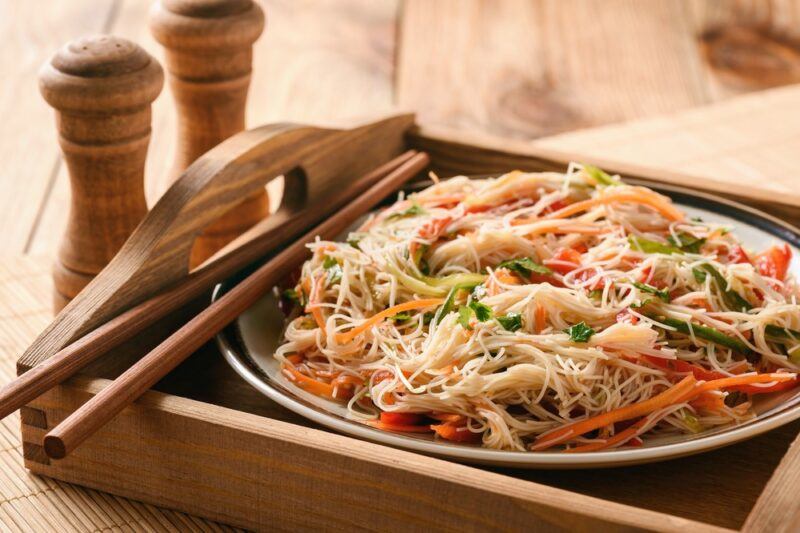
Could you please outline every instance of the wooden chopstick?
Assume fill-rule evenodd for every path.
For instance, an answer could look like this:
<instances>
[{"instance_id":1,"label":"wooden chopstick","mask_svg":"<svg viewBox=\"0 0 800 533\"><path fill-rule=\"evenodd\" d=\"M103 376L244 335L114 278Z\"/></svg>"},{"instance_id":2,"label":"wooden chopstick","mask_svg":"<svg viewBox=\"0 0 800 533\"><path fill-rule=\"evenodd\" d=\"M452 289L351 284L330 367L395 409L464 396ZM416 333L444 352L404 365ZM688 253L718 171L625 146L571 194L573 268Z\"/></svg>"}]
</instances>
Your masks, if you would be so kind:
<instances>
[{"instance_id":1,"label":"wooden chopstick","mask_svg":"<svg viewBox=\"0 0 800 533\"><path fill-rule=\"evenodd\" d=\"M286 217L285 221L276 229L257 235L234 250L199 268L173 287L122 313L61 350L43 362L0 389L0 419L4 418L73 375L89 363L133 337L150 325L199 296L206 290L264 256L276 247L304 231L391 172L397 169L417 154L416 150L410 150L391 160L354 181L332 196L329 203L321 209L306 209L291 215L280 212L272 215L271 224L275 222L275 217Z\"/></svg>"},{"instance_id":2,"label":"wooden chopstick","mask_svg":"<svg viewBox=\"0 0 800 533\"><path fill-rule=\"evenodd\" d=\"M354 200L344 208L278 254L183 326L58 425L45 436L44 447L48 456L54 459L63 458L135 400L222 329L252 305L266 292L297 267L308 255L306 244L317 236L330 240L342 232L383 198L426 167L430 161L426 153L418 153Z\"/></svg>"}]
</instances>

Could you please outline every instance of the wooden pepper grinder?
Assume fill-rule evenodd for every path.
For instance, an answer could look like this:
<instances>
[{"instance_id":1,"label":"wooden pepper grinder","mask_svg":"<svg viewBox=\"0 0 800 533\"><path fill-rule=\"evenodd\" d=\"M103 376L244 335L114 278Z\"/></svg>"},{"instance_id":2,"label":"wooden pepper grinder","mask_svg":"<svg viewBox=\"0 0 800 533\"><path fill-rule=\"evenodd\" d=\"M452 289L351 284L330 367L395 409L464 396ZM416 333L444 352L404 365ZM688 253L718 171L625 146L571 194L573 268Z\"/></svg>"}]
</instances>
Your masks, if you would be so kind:
<instances>
[{"instance_id":1,"label":"wooden pepper grinder","mask_svg":"<svg viewBox=\"0 0 800 533\"><path fill-rule=\"evenodd\" d=\"M175 178L201 155L221 142L245 128L245 108L252 64L252 45L262 32L265 24L264 14L259 5L251 0L160 0L154 4L150 14L150 28L156 39L165 47L166 61L170 84L178 110L178 147L173 172ZM196 240L190 262L191 266L196 266L267 215L269 205L266 191L262 190L248 197L237 207L226 214L206 229Z\"/></svg>"},{"instance_id":2,"label":"wooden pepper grinder","mask_svg":"<svg viewBox=\"0 0 800 533\"><path fill-rule=\"evenodd\" d=\"M163 88L163 71L157 61L137 45L124 39L106 35L80 38L64 46L40 70L39 78L42 95L55 110L60 143L69 172L71 187L71 204L67 227L54 265L55 307L58 311L83 288L113 257L147 212L144 190L144 168L151 128L151 103Z\"/></svg>"}]
</instances>

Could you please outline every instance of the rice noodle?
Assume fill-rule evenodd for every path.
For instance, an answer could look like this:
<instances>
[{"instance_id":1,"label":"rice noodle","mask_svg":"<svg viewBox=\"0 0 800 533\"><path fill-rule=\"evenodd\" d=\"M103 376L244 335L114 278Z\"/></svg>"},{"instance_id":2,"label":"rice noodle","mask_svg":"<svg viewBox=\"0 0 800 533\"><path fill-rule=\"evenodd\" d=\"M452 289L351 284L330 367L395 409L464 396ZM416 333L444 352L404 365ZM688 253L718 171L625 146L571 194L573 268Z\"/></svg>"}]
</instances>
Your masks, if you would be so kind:
<instances>
[{"instance_id":1,"label":"rice noodle","mask_svg":"<svg viewBox=\"0 0 800 533\"><path fill-rule=\"evenodd\" d=\"M476 441L495 449L526 450L542 433L652 398L672 386L691 369L730 376L747 372L797 371L800 319L797 284L791 275L768 277L763 265L770 252L745 253L745 261L734 262L732 254L742 248L727 227L686 218L668 199L648 189L629 185L574 163L566 174L512 172L496 179L474 180L456 176L405 198L371 218L345 242L316 241L308 245L314 256L303 265L299 283L293 290L304 307L289 323L275 358L320 384L319 390L345 402L354 419L376 421L382 429L402 431L433 426L442 438ZM728 390L709 397L716 407L690 401L661 408L640 421L631 436L644 439L669 432L689 432L745 420L753 416L748 395ZM369 319L391 307L415 300L437 302L371 323ZM577 435L567 446L602 441L622 429L613 423L595 435ZM393 424L387 413L405 413L413 428ZM775 327L788 329L788 339L774 338ZM461 432L442 431L438 419ZM451 309L442 309L448 295L454 300Z\"/></svg>"}]
</instances>

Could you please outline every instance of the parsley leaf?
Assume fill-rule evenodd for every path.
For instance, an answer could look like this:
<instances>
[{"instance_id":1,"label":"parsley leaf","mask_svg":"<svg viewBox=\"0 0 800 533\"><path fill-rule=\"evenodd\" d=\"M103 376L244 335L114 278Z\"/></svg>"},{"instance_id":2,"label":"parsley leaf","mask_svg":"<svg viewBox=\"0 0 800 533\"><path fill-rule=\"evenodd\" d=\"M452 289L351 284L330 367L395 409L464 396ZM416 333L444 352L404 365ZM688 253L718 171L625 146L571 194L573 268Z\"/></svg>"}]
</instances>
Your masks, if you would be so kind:
<instances>
[{"instance_id":1,"label":"parsley leaf","mask_svg":"<svg viewBox=\"0 0 800 533\"><path fill-rule=\"evenodd\" d=\"M545 266L538 264L528 257L522 257L509 260L503 261L498 265L498 268L505 268L518 274L525 279L529 279L532 273L547 275L552 274L552 270Z\"/></svg>"},{"instance_id":2,"label":"parsley leaf","mask_svg":"<svg viewBox=\"0 0 800 533\"><path fill-rule=\"evenodd\" d=\"M359 246L360 240L362 239L355 238L351 238L347 240L347 243L352 247L360 251L361 250Z\"/></svg>"},{"instance_id":3,"label":"parsley leaf","mask_svg":"<svg viewBox=\"0 0 800 533\"><path fill-rule=\"evenodd\" d=\"M633 281L631 284L640 290L654 295L663 301L669 303L671 299L670 296L669 291L665 289L664 290L660 290L655 287L639 282Z\"/></svg>"},{"instance_id":4,"label":"parsley leaf","mask_svg":"<svg viewBox=\"0 0 800 533\"><path fill-rule=\"evenodd\" d=\"M458 309L459 318L458 319L459 324L466 330L473 330L469 323L469 321L474 311L469 307L461 305Z\"/></svg>"},{"instance_id":5,"label":"parsley leaf","mask_svg":"<svg viewBox=\"0 0 800 533\"><path fill-rule=\"evenodd\" d=\"M671 235L666 238L673 246L680 248L683 251L690 253L699 253L702 246L707 240L704 238L698 238L690 234L682 232L677 235L677 239Z\"/></svg>"},{"instance_id":6,"label":"parsley leaf","mask_svg":"<svg viewBox=\"0 0 800 533\"><path fill-rule=\"evenodd\" d=\"M387 217L387 220L393 220L403 218L416 216L421 215L427 212L417 203L413 201L412 206L403 211L397 212L392 214Z\"/></svg>"},{"instance_id":7,"label":"parsley leaf","mask_svg":"<svg viewBox=\"0 0 800 533\"><path fill-rule=\"evenodd\" d=\"M514 332L522 328L522 321L521 314L516 312L512 312L505 315L499 316L496 318L498 322L505 330L510 332Z\"/></svg>"},{"instance_id":8,"label":"parsley leaf","mask_svg":"<svg viewBox=\"0 0 800 533\"><path fill-rule=\"evenodd\" d=\"M581 322L570 327L564 330L565 333L568 333L572 342L578 342L585 343L596 333L595 330L588 326L585 322L581 321Z\"/></svg>"},{"instance_id":9,"label":"parsley leaf","mask_svg":"<svg viewBox=\"0 0 800 533\"><path fill-rule=\"evenodd\" d=\"M487 305L477 301L473 301L468 305L475 313L476 318L481 322L484 322L488 320L493 317L493 312L491 308Z\"/></svg>"},{"instance_id":10,"label":"parsley leaf","mask_svg":"<svg viewBox=\"0 0 800 533\"><path fill-rule=\"evenodd\" d=\"M448 293L443 304L437 310L432 320L433 324L438 324L442 318L449 314L452 310L456 295L459 290L467 290L471 291L479 283L469 282L465 282L453 286Z\"/></svg>"}]
</instances>

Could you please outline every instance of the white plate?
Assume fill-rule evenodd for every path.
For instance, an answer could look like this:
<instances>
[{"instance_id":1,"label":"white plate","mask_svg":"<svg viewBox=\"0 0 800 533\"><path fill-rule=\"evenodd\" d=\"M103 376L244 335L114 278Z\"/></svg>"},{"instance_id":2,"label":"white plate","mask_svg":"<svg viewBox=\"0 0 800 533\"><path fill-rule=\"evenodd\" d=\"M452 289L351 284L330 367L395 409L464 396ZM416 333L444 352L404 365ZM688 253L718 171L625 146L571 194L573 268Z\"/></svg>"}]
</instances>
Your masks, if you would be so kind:
<instances>
[{"instance_id":1,"label":"white plate","mask_svg":"<svg viewBox=\"0 0 800 533\"><path fill-rule=\"evenodd\" d=\"M637 448L623 448L599 452L566 454L556 451L534 452L502 451L470 445L444 442L428 435L392 433L376 429L348 418L346 408L342 404L321 398L300 389L283 376L272 354L278 345L284 324L284 315L278 308L276 296L271 294L264 297L216 338L225 358L244 379L272 400L306 418L337 431L375 442L466 462L503 466L530 468L593 468L629 465L675 458L714 449L747 439L800 418L800 392L796 389L777 394L757 396L754 402L755 418L740 425L725 426L694 435L680 435L648 440L644 446ZM681 188L661 186L657 189L670 196L692 216L699 216L708 221L730 224L746 247L761 250L775 241L787 241L793 249L794 255L790 270L800 278L799 250L800 230L766 214L735 203L718 199ZM225 283L215 289L215 298L227 287Z\"/></svg>"}]
</instances>

